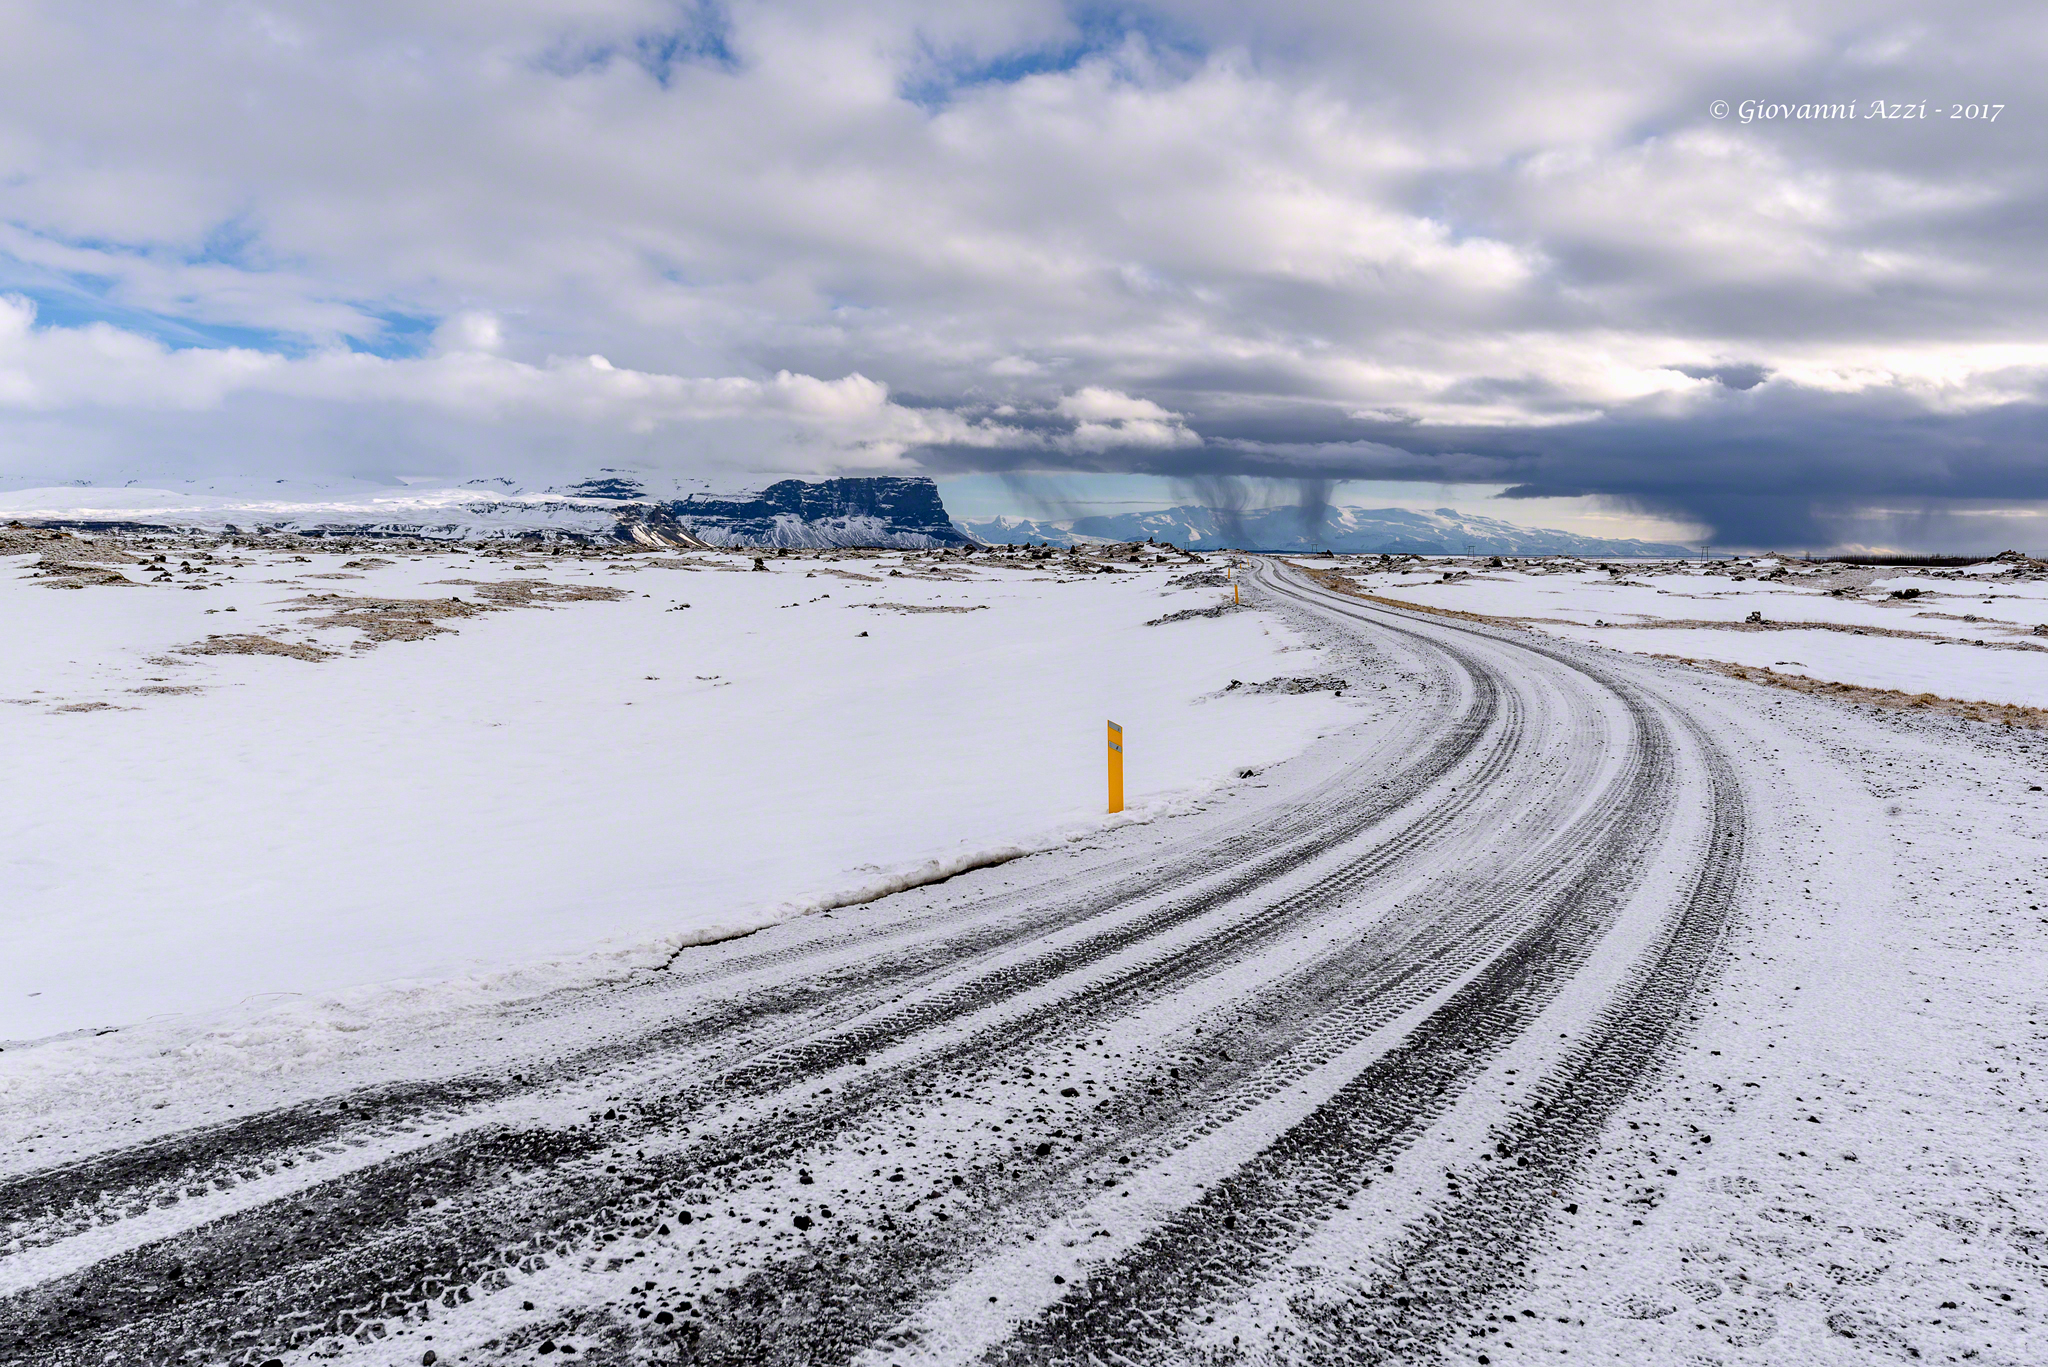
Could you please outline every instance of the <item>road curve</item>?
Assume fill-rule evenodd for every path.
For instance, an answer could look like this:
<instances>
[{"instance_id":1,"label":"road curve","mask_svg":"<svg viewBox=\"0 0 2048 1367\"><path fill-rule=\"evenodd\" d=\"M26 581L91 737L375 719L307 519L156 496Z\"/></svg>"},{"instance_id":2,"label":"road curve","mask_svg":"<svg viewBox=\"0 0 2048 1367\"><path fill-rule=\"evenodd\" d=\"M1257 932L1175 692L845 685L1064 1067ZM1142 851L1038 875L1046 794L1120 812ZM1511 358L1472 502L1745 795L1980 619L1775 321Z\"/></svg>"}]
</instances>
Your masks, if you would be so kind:
<instances>
[{"instance_id":1,"label":"road curve","mask_svg":"<svg viewBox=\"0 0 2048 1367\"><path fill-rule=\"evenodd\" d=\"M1365 604L1269 562L1252 571L1254 594L1361 652L1358 683L1386 690L1382 713L1207 811L684 956L666 972L541 1003L473 1064L267 1111L0 1179L0 1360L35 1364L398 1362L801 1363L1420 1362L1446 1352L1516 1281L1613 1111L1648 1081L1713 965L1742 873L1745 809L1731 763L1655 667L1489 627Z\"/></svg>"}]
</instances>

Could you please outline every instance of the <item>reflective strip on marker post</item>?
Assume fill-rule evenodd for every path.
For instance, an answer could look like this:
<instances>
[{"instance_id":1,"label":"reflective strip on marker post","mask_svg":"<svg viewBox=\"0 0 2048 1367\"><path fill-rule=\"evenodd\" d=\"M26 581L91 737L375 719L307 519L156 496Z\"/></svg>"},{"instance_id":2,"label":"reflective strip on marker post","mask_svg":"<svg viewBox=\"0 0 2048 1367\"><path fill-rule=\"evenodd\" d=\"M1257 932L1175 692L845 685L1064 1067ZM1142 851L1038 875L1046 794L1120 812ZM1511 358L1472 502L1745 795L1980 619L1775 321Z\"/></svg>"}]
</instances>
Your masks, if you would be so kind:
<instances>
[{"instance_id":1,"label":"reflective strip on marker post","mask_svg":"<svg viewBox=\"0 0 2048 1367\"><path fill-rule=\"evenodd\" d=\"M1120 724L1110 721L1107 725L1108 812L1113 813L1121 812L1124 808L1124 765L1123 732Z\"/></svg>"}]
</instances>

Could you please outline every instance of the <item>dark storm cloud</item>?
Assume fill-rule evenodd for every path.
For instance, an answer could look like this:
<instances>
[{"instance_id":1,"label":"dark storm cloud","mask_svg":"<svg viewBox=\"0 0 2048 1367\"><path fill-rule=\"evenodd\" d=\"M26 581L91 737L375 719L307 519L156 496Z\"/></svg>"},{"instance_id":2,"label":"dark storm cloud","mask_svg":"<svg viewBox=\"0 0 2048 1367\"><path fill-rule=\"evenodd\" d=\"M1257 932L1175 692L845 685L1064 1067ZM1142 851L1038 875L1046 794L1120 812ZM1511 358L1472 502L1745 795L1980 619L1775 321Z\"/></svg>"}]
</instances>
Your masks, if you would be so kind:
<instances>
[{"instance_id":1,"label":"dark storm cloud","mask_svg":"<svg viewBox=\"0 0 2048 1367\"><path fill-rule=\"evenodd\" d=\"M1898 535L1916 530L1898 519L1919 510L1935 521L1944 505L1959 498L2018 504L2048 501L2048 398L2040 394L1963 413L1938 413L1898 395L1831 394L1756 383L1725 391L1723 399L1677 416L1630 408L1582 424L1514 429L1362 423L1315 410L1212 425L1232 432L1197 449L1156 452L1125 450L1071 457L1065 464L1076 471L1129 470L1177 479L1189 493L1243 507L1246 497L1231 476L1283 481L1298 489L1304 518L1318 517L1333 484L1347 479L1507 485L1506 498L1604 497L1621 506L1703 526L1719 545L1821 547L1868 539L1858 531L1881 508ZM990 453L963 452L947 469L975 469ZM1011 452L1020 463L1045 466L1046 452Z\"/></svg>"},{"instance_id":2,"label":"dark storm cloud","mask_svg":"<svg viewBox=\"0 0 2048 1367\"><path fill-rule=\"evenodd\" d=\"M1507 497L1600 493L1630 506L1700 522L1720 541L1759 547L1829 546L1851 539L1870 509L1933 509L1958 497L2020 504L2048 499L2048 406L2038 397L1961 414L1936 414L1906 403L1800 392L1773 393L1766 385L1748 402L1732 402L1682 420L1623 414L1580 429L1542 433L1540 453Z\"/></svg>"},{"instance_id":3,"label":"dark storm cloud","mask_svg":"<svg viewBox=\"0 0 2048 1367\"><path fill-rule=\"evenodd\" d=\"M1770 374L1766 367L1754 363L1717 366L1672 366L1673 371L1698 379L1711 379L1733 390L1748 390L1762 383Z\"/></svg>"}]
</instances>

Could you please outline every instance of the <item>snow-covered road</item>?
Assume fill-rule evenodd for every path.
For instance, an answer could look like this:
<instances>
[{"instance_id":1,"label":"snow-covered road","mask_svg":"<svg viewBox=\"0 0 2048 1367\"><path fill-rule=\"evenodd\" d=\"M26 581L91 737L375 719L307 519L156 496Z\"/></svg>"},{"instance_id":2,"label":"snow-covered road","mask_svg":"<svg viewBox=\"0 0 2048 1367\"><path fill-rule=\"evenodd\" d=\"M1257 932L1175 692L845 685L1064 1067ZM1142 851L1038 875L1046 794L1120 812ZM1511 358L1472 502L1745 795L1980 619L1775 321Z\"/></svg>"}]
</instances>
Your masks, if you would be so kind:
<instances>
[{"instance_id":1,"label":"snow-covered road","mask_svg":"<svg viewBox=\"0 0 2048 1367\"><path fill-rule=\"evenodd\" d=\"M1574 1360L1780 1362L1968 1354L1981 1361L2026 1361L2039 1288L1997 1292L2040 1247L2032 1175L1965 1170L2039 1134L2024 1061L1984 1083L1944 1076L1949 1112L1869 1133L1842 1112L1892 1111L1924 1085L1882 1043L1923 987L1886 947L1907 925L1901 886L1951 875L1893 861L1880 790L1861 781L1855 727L1910 727L1930 769L1971 752L2001 785L2031 757L1942 720L1882 719L1572 642L1362 603L1266 563L1254 590L1383 683L1390 703L1201 809L680 956L663 973L557 993L399 1045L381 1080L0 1178L0 1358L28 1363L285 1362L1091 1363L1521 1361L1568 1350ZM1968 897L2041 864L1990 846ZM1941 1165L1889 1136L1941 1131ZM1981 1044L1930 1022L1915 1049ZM1991 1187L2010 1219L1962 1216ZM1927 804L1922 842L1956 847ZM1914 1244L1924 1216L1961 1244Z\"/></svg>"}]
</instances>

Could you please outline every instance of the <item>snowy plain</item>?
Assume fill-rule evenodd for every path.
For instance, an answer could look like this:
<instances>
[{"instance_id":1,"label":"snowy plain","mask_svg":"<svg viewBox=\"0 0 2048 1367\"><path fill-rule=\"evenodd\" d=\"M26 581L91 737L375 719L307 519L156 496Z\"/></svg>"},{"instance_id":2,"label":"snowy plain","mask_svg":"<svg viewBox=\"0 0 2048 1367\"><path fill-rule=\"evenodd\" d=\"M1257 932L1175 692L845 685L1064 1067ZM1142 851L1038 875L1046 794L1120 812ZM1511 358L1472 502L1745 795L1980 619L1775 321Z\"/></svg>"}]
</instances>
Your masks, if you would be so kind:
<instances>
[{"instance_id":1,"label":"snowy plain","mask_svg":"<svg viewBox=\"0 0 2048 1367\"><path fill-rule=\"evenodd\" d=\"M1299 564L1342 572L1360 591L1404 603L1513 620L1540 632L1626 652L1721 662L1864 687L1961 700L2048 707L2048 640L2035 636L2035 627L2048 628L2048 579L2022 565L1994 562L1956 569L1825 569L1769 559L1710 562L1614 562L1615 574L1585 562L1553 561L1491 567L1479 561L1444 559L1381 569L1365 558L1292 558Z\"/></svg>"},{"instance_id":2,"label":"snowy plain","mask_svg":"<svg viewBox=\"0 0 2048 1367\"><path fill-rule=\"evenodd\" d=\"M1088 574L897 555L811 559L692 553L597 556L355 551L227 554L211 565L172 550L163 584L152 567L113 564L129 584L53 589L28 557L0 558L0 742L16 775L0 806L0 1042L287 1006L305 1012L441 981L451 990L503 995L586 979L943 869L1162 814L1237 774L1294 753L1359 706L1328 694L1218 696L1232 681L1317 673L1315 652L1270 616L1253 612L1146 627L1154 617L1227 599L1228 590L1173 586L1187 563ZM536 602L434 623L431 635L372 644L357 625L314 625L338 606L309 597L479 604L503 582L617 592L615 600ZM1104 720L1127 728L1130 808L1121 818L1104 815ZM211 637L261 636L333 658L180 652Z\"/></svg>"},{"instance_id":3,"label":"snowy plain","mask_svg":"<svg viewBox=\"0 0 2048 1367\"><path fill-rule=\"evenodd\" d=\"M1473 1301L1474 1341L1456 1341L1442 1356L1447 1361L1533 1362L1568 1357L1626 1364L1652 1362L1773 1364L1928 1360L2023 1365L2042 1360L2037 1340L2048 1324L2048 1206L2037 1164L2048 1130L2041 1080L2048 1056L2040 983L2048 978L2048 797L2041 791L2048 753L2039 731L1788 694L1671 662L1626 661L1631 676L1700 720L1733 757L1749 813L1740 904L1713 976L1664 1065L1606 1126L1584 1164L1553 1192L1554 1220L1507 1300ZM638 614L647 634L670 628L713 602L747 605L752 615L726 614L744 638L687 676L712 698L725 675L764 688L789 686L740 672L742 654L782 642L792 660L826 658L844 674L863 659L844 642L863 647L913 625L930 632L929 642L967 642L956 662L929 675L856 675L863 688L916 692L920 678L977 681L1001 641L943 635L991 622L1001 609L1040 623L1035 651L1054 658L1073 627L1106 627L1134 640L1156 666L1193 669L1192 657L1231 648L1207 676L1164 696L1179 708L1184 745L1220 714L1236 732L1254 715L1286 720L1297 730L1266 722L1268 751L1303 750L1271 771L1280 792L1310 793L1314 774L1382 762L1393 741L1414 737L1430 696L1419 677L1384 667L1371 687L1340 701L1325 694L1244 697L1227 682L1355 668L1299 617L1262 611L1141 628L1152 617L1215 603L1224 590L1170 586L1179 566L1124 575L1073 576L1041 570L959 572L958 563L913 556L778 563L770 574L751 573L741 557L647 557L645 565L688 559L698 570L619 569L565 558L540 571L487 556L457 563L393 557L395 564L340 571L324 558L263 571L295 570L307 591L420 595L477 592L445 578L544 580L561 588L613 587L628 597L508 611L455 621L460 634L385 645L319 664L280 658L198 657L182 670L156 663L167 645L224 630L225 606L252 613L241 587L143 593L115 588L54 591L23 583L48 602L136 601L189 615L162 622L146 613L128 623L97 674L80 664L69 692L40 694L15 715L54 725L139 718L140 713L54 711L94 703L233 703L263 696L260 680L283 679L284 687L421 660L375 690L386 725L420 705L443 730L507 719L538 733L567 725L552 712L571 713L580 747L557 746L531 768L503 768L507 794L482 794L484 778L455 789L517 829L486 851L498 859L525 860L517 841L547 839L548 827L596 803L601 816L578 820L573 833L598 845L570 852L590 876L582 924L631 906L635 882L671 875L636 840L632 797L689 774L686 760L643 753L613 719L649 706L646 689L671 681L643 655L628 656L629 671L615 678L580 649L551 664L548 643L625 645L602 624L606 614ZM104 1037L79 1036L0 1053L0 1114L11 1163L27 1167L178 1126L196 1125L274 1095L362 1086L380 1076L384 1054L401 1055L393 1076L456 1070L494 1057L520 1058L523 1028L574 1039L576 1032L539 1014L530 1025L517 1010L463 1010L472 1000L495 1009L537 988L604 974L608 965L647 964L682 935L623 937L613 959L581 954L544 966L478 968L465 977L306 996L297 1005L250 1003L228 1013L197 1010ZM1401 1214L1441 1200L1446 1174L1469 1188L1492 1166L1492 1115L1509 1113L1569 1030L1574 1038L1604 999L1599 991L1573 991L1486 1071L1454 1116L1375 1176L1372 1201L1352 1200L1366 1244L1402 1227ZM406 1323L396 1337L341 1347L349 1362L413 1362L426 1332L451 1361L463 1360L451 1345L478 1346L571 1320L592 1276L610 1277L627 1296L661 1257L687 1257L686 1241L655 1237L622 1268L594 1273L567 1264L520 1278L518 1295L483 1296L475 1306ZM1215 816L1198 795L1219 776L1191 764L1184 782L1149 776L1137 785L1152 814L1188 802L1189 816L1113 830L1092 807L1099 771L1100 713L1124 721L1134 739L1163 724L1155 719L1141 732L1125 702L1094 694L1071 760L1076 782L1089 785L1086 797L1033 815L1039 835L1093 831L1053 858L1086 864L1090 844L1127 847L1194 833ZM1162 1045L1185 1063L1187 1041L1146 1019L1088 1030L1078 1043L1056 1033L1027 1046L1022 1060L1040 1071L1073 1070L1090 1087L1120 1087L1160 1061ZM165 1236L315 1179L280 1171L242 1188L219 1191L141 1217L145 1230L116 1224L17 1260L21 1284L80 1266L149 1234ZM1129 1242L1168 1216L1175 1201L1131 1212L1154 1192L1102 1157L1116 1181L1064 1217L1066 1236L1025 1246L1035 1273L1062 1266L1071 1278L1111 1252L1090 1243L1100 1227ZM560 1124L606 1108L619 1080L604 1071L542 1099L512 1101L376 1137L371 1149L330 1159L338 1169L503 1122ZM915 1089L878 1135L913 1171L901 1194L939 1184L969 1130L986 1142L985 1097L944 1093L968 1117L959 1136L943 1129L936 1100ZM856 942L862 926L916 926L932 907L1012 872L1000 868L956 883L786 925L768 936ZM469 677L436 687L429 676L504 632L526 647L487 659L522 662L534 689L553 681L554 695L509 718L492 709L513 706ZM867 746L870 769L845 783L821 770L848 805L817 821L866 820L865 836L898 836L926 818L902 806L866 815L862 804L904 780L877 780L872 766L907 762L885 745ZM1006 767L982 767L941 794L955 804L990 798L983 788L1037 790L1035 773L1067 763L1058 749L1005 742ZM814 1194L779 1162L724 1197L727 1217L781 1215ZM1303 1288L1343 1263L1319 1244L1244 1303L1254 1322L1302 1302ZM1567 619L1526 628L1563 637L1616 611L1600 575L1527 615ZM478 868L458 843L439 852L422 843L408 858L463 860L463 876L514 902L529 894L520 880L546 876L545 860L518 863L518 878ZM780 775L738 768L714 791L749 802L758 787L803 787L813 756L785 746ZM1051 1296L1043 1277L1007 1276L1002 1263L983 1281L963 1282L965 1302ZM875 1161L866 1142L811 1159L822 1182L857 1187ZM359 821L328 848L298 847L291 857L321 859L321 877L352 877L347 861L372 845ZM719 1250L710 1274L744 1275L757 1253L743 1227ZM190 695L135 695L126 689L171 676L213 682L215 691ZM1062 677L1027 653L1006 665L1040 689L1062 686ZM362 737L353 752L383 764L423 742L401 728L396 749L378 751L379 737ZM1475 612L1486 582L1456 581L1440 590L1448 606ZM999 821L905 858L980 848ZM1918 638L1827 633L1872 649L1921 646ZM879 607L839 608L847 593L856 601L986 610L914 613ZM252 718L318 728L323 713L275 710ZM510 766L504 750L467 758L444 747L425 758ZM748 734L756 740L801 711L777 704ZM1214 1006L1212 982L1186 994L1190 1021ZM1606 652L1566 640L1545 645L1599 666ZM1866 606L1888 623L1925 609L1887 600ZM878 709L913 722L932 719L893 694ZM2002 661L2004 652L1942 646L1963 662ZM856 1198L887 1212L892 1189L874 1182ZM280 614L257 623L285 628L287 641L300 640L299 616ZM1799 634L1656 628L1781 641ZM1011 702L1017 718L1035 718L1045 699L1027 696ZM1410 625L1458 640L1444 618L1410 620ZM404 836L396 819L368 828L368 836L387 841ZM346 711L353 692L339 687L325 698L331 711ZM1239 1136L1216 1159L1223 1166L1248 1155ZM1244 798L1263 778L1227 789L1221 806ZM1696 601L1665 621L1709 620ZM1203 751L1227 769L1251 752ZM1530 577L1538 587L1554 587L1580 570ZM744 949L748 942L699 950L709 961ZM471 935L495 933L481 914L463 923ZM1355 1250L1340 1222L1331 1226L1339 1253ZM313 573L361 573L361 581L308 580ZM622 1142L599 1159L625 1162L635 1148ZM252 802L230 813L252 823L264 819ZM773 916L803 902L800 894L766 910ZM267 734L245 742L251 752L278 742ZM261 914L264 903L244 900L235 914ZM1170 1171L1186 1180L1189 1160L1176 1156ZM347 632L312 633L345 647ZM1671 848L1682 852L1689 837L1678 827ZM1717 619L1753 609L1735 601ZM774 1240L798 1237L779 1220ZM783 877L770 860L755 876ZM873 580L849 580L827 569L870 575ZM17 799L22 814L37 807L32 795ZM914 662L947 654L932 644ZM224 743L232 728L225 719L213 735ZM62 808L76 817L90 794ZM50 678L62 652L45 653ZM1289 1087L1276 1104L1300 1105ZM878 876L854 869L850 883ZM172 757L190 761L195 744ZM331 824L340 807L320 810Z\"/></svg>"},{"instance_id":4,"label":"snowy plain","mask_svg":"<svg viewBox=\"0 0 2048 1367\"><path fill-rule=\"evenodd\" d=\"M1738 756L1753 814L1743 913L1724 947L1724 963L1660 1080L1619 1112L1580 1180L1559 1194L1565 1213L1508 1314L1486 1316L1481 1350L1494 1364L1569 1359L1621 1364L1958 1362L2024 1367L2048 1358L2048 1190L2040 1170L2048 1122L2048 740L2039 728L1769 689L1715 672L1662 662ZM1617 574L1568 562L1497 568L1457 559L1383 573L1343 559L1291 557L1294 563L1343 571L1365 595L1502 619L1529 633L1610 650L1739 664L1949 698L2048 704L2048 658L2025 646L2048 607L2038 572L2010 565L1806 576L1774 559L1701 567L1616 563ZM1752 611L1774 624L1829 622L1837 630L1745 626Z\"/></svg>"},{"instance_id":5,"label":"snowy plain","mask_svg":"<svg viewBox=\"0 0 2048 1367\"><path fill-rule=\"evenodd\" d=\"M48 518L218 532L250 527L317 528L329 525L382 527L390 531L419 531L443 539L481 540L530 532L566 534L601 540L613 531L618 500L550 489L528 491L505 479L452 486L430 480L383 482L351 479L186 481L180 490L138 485L81 488L72 486L8 488L0 476L0 520Z\"/></svg>"}]
</instances>

